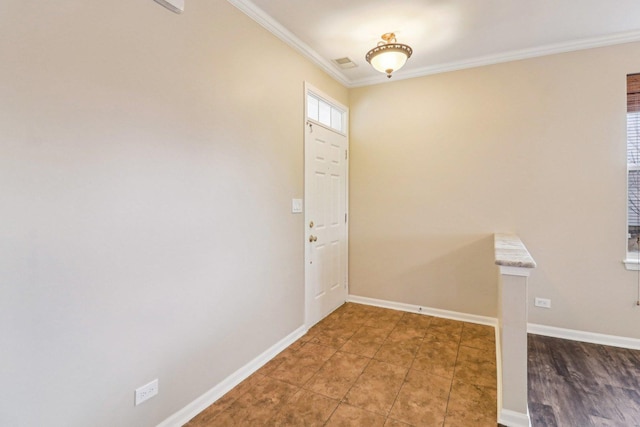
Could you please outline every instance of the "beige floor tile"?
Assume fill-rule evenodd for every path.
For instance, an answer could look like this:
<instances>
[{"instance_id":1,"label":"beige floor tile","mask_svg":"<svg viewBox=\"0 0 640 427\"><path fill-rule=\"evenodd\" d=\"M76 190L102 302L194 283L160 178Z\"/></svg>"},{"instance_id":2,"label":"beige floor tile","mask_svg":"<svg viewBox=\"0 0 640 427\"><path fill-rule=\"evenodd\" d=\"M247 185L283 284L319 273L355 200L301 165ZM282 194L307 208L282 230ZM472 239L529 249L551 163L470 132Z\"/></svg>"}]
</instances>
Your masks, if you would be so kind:
<instances>
[{"instance_id":1,"label":"beige floor tile","mask_svg":"<svg viewBox=\"0 0 640 427\"><path fill-rule=\"evenodd\" d=\"M261 382L265 382L265 376L257 372L247 378L227 393L224 397L228 397L235 400L258 385Z\"/></svg>"},{"instance_id":2,"label":"beige floor tile","mask_svg":"<svg viewBox=\"0 0 640 427\"><path fill-rule=\"evenodd\" d=\"M376 317L380 317L386 315L390 313L400 313L400 318L403 313L399 312L398 311L376 306L368 306L367 309L372 316Z\"/></svg>"},{"instance_id":3,"label":"beige floor tile","mask_svg":"<svg viewBox=\"0 0 640 427\"><path fill-rule=\"evenodd\" d=\"M495 352L463 346L460 345L454 375L454 379L462 381L467 383L497 388L497 369L496 365Z\"/></svg>"},{"instance_id":4,"label":"beige floor tile","mask_svg":"<svg viewBox=\"0 0 640 427\"><path fill-rule=\"evenodd\" d=\"M358 324L348 323L337 321L337 322L317 332L314 337L309 340L309 342L332 347L337 349L343 346L355 333L360 327Z\"/></svg>"},{"instance_id":5,"label":"beige floor tile","mask_svg":"<svg viewBox=\"0 0 640 427\"><path fill-rule=\"evenodd\" d=\"M449 378L453 378L455 366L458 353L458 345L454 342L447 339L443 339L433 335L427 334L424 339L411 367L413 369Z\"/></svg>"},{"instance_id":6,"label":"beige floor tile","mask_svg":"<svg viewBox=\"0 0 640 427\"><path fill-rule=\"evenodd\" d=\"M312 392L307 390L300 390L284 405L280 411L265 424L267 426L286 426L297 427L304 426L308 427L323 426L337 407L340 402Z\"/></svg>"},{"instance_id":7,"label":"beige floor tile","mask_svg":"<svg viewBox=\"0 0 640 427\"><path fill-rule=\"evenodd\" d=\"M448 405L445 426L490 426L495 427L497 418L496 399L496 389L491 387L485 387L454 380Z\"/></svg>"},{"instance_id":8,"label":"beige floor tile","mask_svg":"<svg viewBox=\"0 0 640 427\"><path fill-rule=\"evenodd\" d=\"M451 387L451 380L446 378L418 371L412 370L408 373L406 382L403 384L391 411L388 417L416 426L441 426L445 418L445 414L447 409L447 402Z\"/></svg>"},{"instance_id":9,"label":"beige floor tile","mask_svg":"<svg viewBox=\"0 0 640 427\"><path fill-rule=\"evenodd\" d=\"M386 416L390 410L407 373L407 369L402 367L379 361L371 360L363 372L344 398L344 402L357 407Z\"/></svg>"},{"instance_id":10,"label":"beige floor tile","mask_svg":"<svg viewBox=\"0 0 640 427\"><path fill-rule=\"evenodd\" d=\"M333 331L342 327L342 324L337 317L332 316L328 316L321 320L316 324L310 328L306 335L309 336L310 339L316 336L321 332Z\"/></svg>"},{"instance_id":11,"label":"beige floor tile","mask_svg":"<svg viewBox=\"0 0 640 427\"><path fill-rule=\"evenodd\" d=\"M487 350L495 351L495 328L491 326L481 325L469 323L464 323L464 324L461 336L460 345Z\"/></svg>"},{"instance_id":12,"label":"beige floor tile","mask_svg":"<svg viewBox=\"0 0 640 427\"><path fill-rule=\"evenodd\" d=\"M447 319L434 317L431 322L426 334L434 335L442 338L446 338L454 341L459 342L462 332L463 322Z\"/></svg>"},{"instance_id":13,"label":"beige floor tile","mask_svg":"<svg viewBox=\"0 0 640 427\"><path fill-rule=\"evenodd\" d=\"M283 363L288 360L292 359L304 343L302 343L301 346L296 346L295 348L289 347L284 350L277 355L272 359L260 368L257 372L264 375L268 375L276 369Z\"/></svg>"},{"instance_id":14,"label":"beige floor tile","mask_svg":"<svg viewBox=\"0 0 640 427\"><path fill-rule=\"evenodd\" d=\"M430 325L431 321L433 317L432 316L414 313L404 313L398 324L401 325L406 325L411 326L415 328L420 328L427 329Z\"/></svg>"},{"instance_id":15,"label":"beige floor tile","mask_svg":"<svg viewBox=\"0 0 640 427\"><path fill-rule=\"evenodd\" d=\"M326 425L326 427L384 427L385 417L380 415L369 412L365 410L342 403L338 407L329 420Z\"/></svg>"},{"instance_id":16,"label":"beige floor tile","mask_svg":"<svg viewBox=\"0 0 640 427\"><path fill-rule=\"evenodd\" d=\"M371 316L370 311L366 310L366 306L362 306L357 304L350 303L346 303L340 308L335 312L341 321L361 325L367 322Z\"/></svg>"},{"instance_id":17,"label":"beige floor tile","mask_svg":"<svg viewBox=\"0 0 640 427\"><path fill-rule=\"evenodd\" d=\"M304 388L308 389L320 394L336 399L342 399L346 394L355 382L371 359L359 355L338 351L332 356L310 380L305 384Z\"/></svg>"},{"instance_id":18,"label":"beige floor tile","mask_svg":"<svg viewBox=\"0 0 640 427\"><path fill-rule=\"evenodd\" d=\"M320 345L331 347L337 349L341 348L344 344L351 337L348 335L346 335L340 331L321 331L308 341L309 342Z\"/></svg>"},{"instance_id":19,"label":"beige floor tile","mask_svg":"<svg viewBox=\"0 0 640 427\"><path fill-rule=\"evenodd\" d=\"M301 349L308 340L301 339L305 336L303 336L290 345L288 348L294 351Z\"/></svg>"},{"instance_id":20,"label":"beige floor tile","mask_svg":"<svg viewBox=\"0 0 640 427\"><path fill-rule=\"evenodd\" d=\"M304 336L299 339L305 342L305 343L308 342L317 336L319 332L320 332L324 329L318 325L321 325L318 323L310 328Z\"/></svg>"},{"instance_id":21,"label":"beige floor tile","mask_svg":"<svg viewBox=\"0 0 640 427\"><path fill-rule=\"evenodd\" d=\"M403 313L395 311L383 309L383 311L378 312L367 321L366 325L372 327L379 329L384 329L390 331L394 329L396 325L402 317Z\"/></svg>"},{"instance_id":22,"label":"beige floor tile","mask_svg":"<svg viewBox=\"0 0 640 427\"><path fill-rule=\"evenodd\" d=\"M242 382L200 413L186 424L185 427L203 427L211 425L214 419L240 397L253 387L257 386L260 381L265 381L265 376L255 373Z\"/></svg>"},{"instance_id":23,"label":"beige floor tile","mask_svg":"<svg viewBox=\"0 0 640 427\"><path fill-rule=\"evenodd\" d=\"M378 329L366 326L362 326L341 348L342 351L353 353L367 357L373 357L385 340L389 333L389 331L384 329Z\"/></svg>"},{"instance_id":24,"label":"beige floor tile","mask_svg":"<svg viewBox=\"0 0 640 427\"><path fill-rule=\"evenodd\" d=\"M381 310L385 310L381 308L373 306L354 303L349 302L349 303L344 304L350 309L356 311L360 313L365 313L370 316L372 316L379 312Z\"/></svg>"},{"instance_id":25,"label":"beige floor tile","mask_svg":"<svg viewBox=\"0 0 640 427\"><path fill-rule=\"evenodd\" d=\"M388 338L375 355L374 358L381 361L408 368L410 367L422 342L422 337L413 337L398 341L391 341Z\"/></svg>"},{"instance_id":26,"label":"beige floor tile","mask_svg":"<svg viewBox=\"0 0 640 427\"><path fill-rule=\"evenodd\" d=\"M398 323L393 330L392 330L387 338L388 341L395 342L400 342L405 341L409 339L416 338L422 339L425 335L427 328L417 328L410 325L402 324Z\"/></svg>"},{"instance_id":27,"label":"beige floor tile","mask_svg":"<svg viewBox=\"0 0 640 427\"><path fill-rule=\"evenodd\" d=\"M296 352L294 356L286 360L275 369L268 374L270 377L284 381L294 385L301 386L307 382L336 351L334 348L315 344L309 342Z\"/></svg>"},{"instance_id":28,"label":"beige floor tile","mask_svg":"<svg viewBox=\"0 0 640 427\"><path fill-rule=\"evenodd\" d=\"M241 396L227 408L216 417L211 425L220 426L232 426L265 425L284 405L299 389L299 388L285 382L267 377L263 379Z\"/></svg>"},{"instance_id":29,"label":"beige floor tile","mask_svg":"<svg viewBox=\"0 0 640 427\"><path fill-rule=\"evenodd\" d=\"M393 418L387 418L386 423L385 421L384 427L415 427L408 424L404 423L400 421L392 419Z\"/></svg>"},{"instance_id":30,"label":"beige floor tile","mask_svg":"<svg viewBox=\"0 0 640 427\"><path fill-rule=\"evenodd\" d=\"M443 425L446 427L471 427L469 426L478 427L495 427L498 425L496 420L482 419L484 420L477 420L470 422L465 420L461 421L451 418L453 419L447 419Z\"/></svg>"},{"instance_id":31,"label":"beige floor tile","mask_svg":"<svg viewBox=\"0 0 640 427\"><path fill-rule=\"evenodd\" d=\"M311 334L311 330L308 330L306 334L301 337L298 341L299 341L303 344L309 341L315 335Z\"/></svg>"}]
</instances>

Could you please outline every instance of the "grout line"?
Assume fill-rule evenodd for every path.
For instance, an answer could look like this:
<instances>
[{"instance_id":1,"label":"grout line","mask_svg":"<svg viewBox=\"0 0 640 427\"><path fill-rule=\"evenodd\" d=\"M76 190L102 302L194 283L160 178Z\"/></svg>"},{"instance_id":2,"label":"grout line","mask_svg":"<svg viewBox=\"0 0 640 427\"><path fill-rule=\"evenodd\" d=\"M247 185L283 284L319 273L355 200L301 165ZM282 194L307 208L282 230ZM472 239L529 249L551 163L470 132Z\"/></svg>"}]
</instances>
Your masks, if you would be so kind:
<instances>
[{"instance_id":1,"label":"grout line","mask_svg":"<svg viewBox=\"0 0 640 427\"><path fill-rule=\"evenodd\" d=\"M453 385L458 364L458 359L459 357L462 338L462 334L464 329L464 322L462 329L461 327L460 337L458 340L458 346L456 355L456 359L454 363L454 367L453 374L450 385L449 393L447 399L447 403L446 407L443 421L443 425L445 424L448 414L449 409L449 405L453 388Z\"/></svg>"},{"instance_id":2,"label":"grout line","mask_svg":"<svg viewBox=\"0 0 640 427\"><path fill-rule=\"evenodd\" d=\"M423 335L420 341L420 344L414 355L412 360L408 367L406 372L402 383L396 395L385 420L385 425L386 423L390 417L391 412L400 394L400 393L404 386L407 382L407 378L411 369L411 367L415 361L418 352L424 341L424 337L426 336L426 329L425 331L425 335Z\"/></svg>"}]
</instances>

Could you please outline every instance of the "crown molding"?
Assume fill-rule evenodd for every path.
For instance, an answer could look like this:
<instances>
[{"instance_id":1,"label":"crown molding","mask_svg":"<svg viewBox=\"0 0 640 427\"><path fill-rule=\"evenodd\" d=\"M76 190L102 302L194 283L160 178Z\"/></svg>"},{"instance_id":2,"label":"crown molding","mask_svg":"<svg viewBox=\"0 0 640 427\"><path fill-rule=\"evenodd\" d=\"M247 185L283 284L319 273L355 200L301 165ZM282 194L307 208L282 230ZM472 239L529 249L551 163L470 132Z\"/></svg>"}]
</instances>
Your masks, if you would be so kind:
<instances>
[{"instance_id":1,"label":"crown molding","mask_svg":"<svg viewBox=\"0 0 640 427\"><path fill-rule=\"evenodd\" d=\"M345 86L350 87L351 83L346 77L335 68L331 62L326 60L310 47L269 15L249 0L227 0L227 1L288 45L313 62L333 78Z\"/></svg>"},{"instance_id":2,"label":"crown molding","mask_svg":"<svg viewBox=\"0 0 640 427\"><path fill-rule=\"evenodd\" d=\"M403 80L454 71L550 55L613 45L640 41L640 30L598 37L519 50L492 55L482 56L465 60L447 63L394 73L392 81ZM269 15L249 0L226 0L231 4L281 40L313 62L338 82L349 88L381 84L391 81L382 74L360 79L351 80L342 73L329 61L320 56L316 51L297 37Z\"/></svg>"},{"instance_id":3,"label":"crown molding","mask_svg":"<svg viewBox=\"0 0 640 427\"><path fill-rule=\"evenodd\" d=\"M410 71L399 72L393 75L393 81L402 80L453 71L533 58L550 55L614 45L640 41L640 31L632 31L611 35L581 40L507 52L499 54L484 56L432 66L424 67ZM350 87L359 87L384 83L386 81L376 77L374 77L350 81Z\"/></svg>"}]
</instances>

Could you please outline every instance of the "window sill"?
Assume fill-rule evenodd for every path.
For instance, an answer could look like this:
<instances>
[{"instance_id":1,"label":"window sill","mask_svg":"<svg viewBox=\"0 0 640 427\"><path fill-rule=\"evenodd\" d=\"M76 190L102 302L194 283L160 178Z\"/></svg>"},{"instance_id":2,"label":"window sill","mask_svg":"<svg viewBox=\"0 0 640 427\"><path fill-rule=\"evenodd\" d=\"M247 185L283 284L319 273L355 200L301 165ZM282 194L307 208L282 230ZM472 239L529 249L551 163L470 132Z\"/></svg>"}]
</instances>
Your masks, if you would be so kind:
<instances>
[{"instance_id":1,"label":"window sill","mask_svg":"<svg viewBox=\"0 0 640 427\"><path fill-rule=\"evenodd\" d=\"M628 257L623 261L626 269L630 271L640 271L640 260L636 257L632 258Z\"/></svg>"}]
</instances>

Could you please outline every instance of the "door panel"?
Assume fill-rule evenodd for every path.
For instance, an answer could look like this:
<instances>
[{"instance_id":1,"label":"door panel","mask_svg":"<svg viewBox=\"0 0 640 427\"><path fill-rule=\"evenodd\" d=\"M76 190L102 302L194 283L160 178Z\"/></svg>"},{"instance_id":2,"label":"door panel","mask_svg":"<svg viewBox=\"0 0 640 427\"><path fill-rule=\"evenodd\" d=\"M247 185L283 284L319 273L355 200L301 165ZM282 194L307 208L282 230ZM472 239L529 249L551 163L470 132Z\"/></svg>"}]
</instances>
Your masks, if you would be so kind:
<instances>
[{"instance_id":1,"label":"door panel","mask_svg":"<svg viewBox=\"0 0 640 427\"><path fill-rule=\"evenodd\" d=\"M314 123L308 123L305 129L305 195L306 243L305 258L306 292L307 296L306 307L306 322L309 327L316 323L344 302L347 296L347 226L346 222L347 204L347 137L339 133Z\"/></svg>"}]
</instances>

